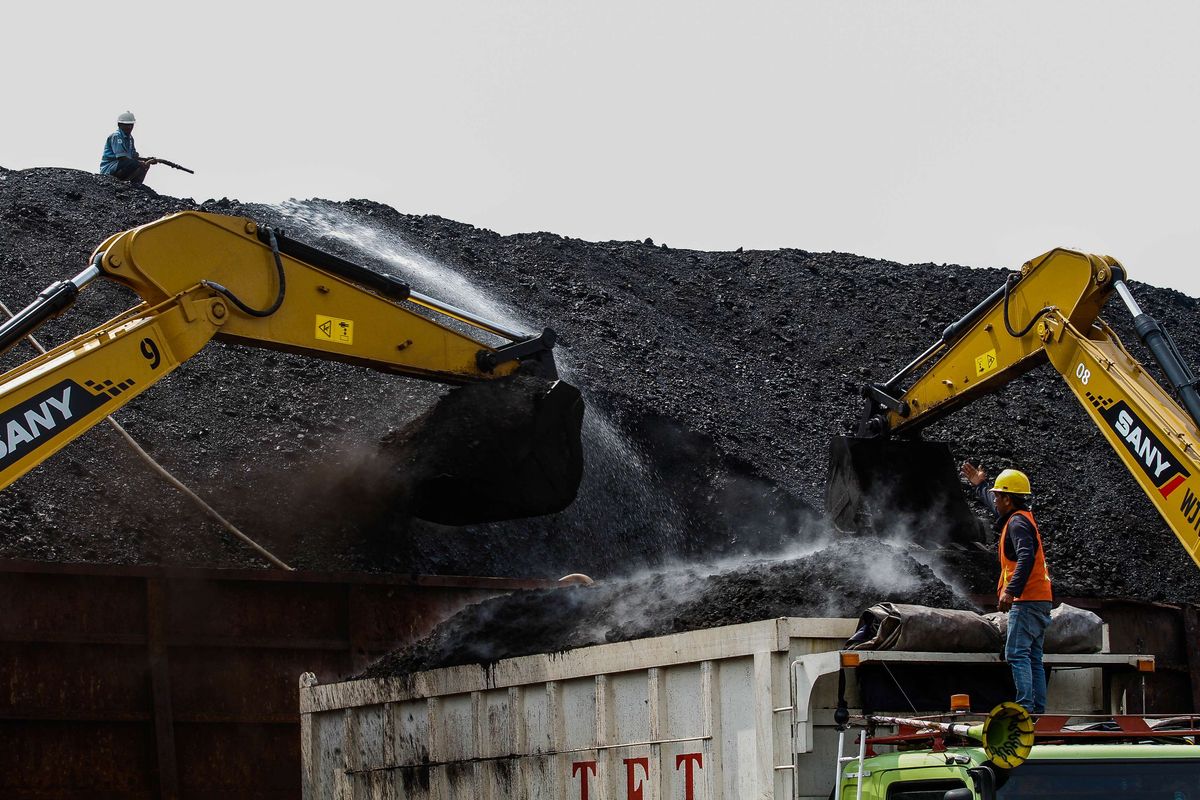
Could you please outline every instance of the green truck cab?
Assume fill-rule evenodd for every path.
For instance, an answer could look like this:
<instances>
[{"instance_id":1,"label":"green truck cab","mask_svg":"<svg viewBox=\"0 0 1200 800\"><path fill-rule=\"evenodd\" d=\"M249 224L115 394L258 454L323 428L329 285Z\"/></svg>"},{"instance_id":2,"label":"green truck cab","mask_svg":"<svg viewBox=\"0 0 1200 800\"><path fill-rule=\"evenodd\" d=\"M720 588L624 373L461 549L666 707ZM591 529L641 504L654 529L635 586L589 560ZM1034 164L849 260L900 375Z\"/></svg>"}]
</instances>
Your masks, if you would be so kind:
<instances>
[{"instance_id":1,"label":"green truck cab","mask_svg":"<svg viewBox=\"0 0 1200 800\"><path fill-rule=\"evenodd\" d=\"M1011 770L994 768L982 747L933 747L882 754L848 762L842 770L840 785L833 795L843 800L1029 800L1104 798L1139 800L1200 800L1200 748L1194 736L1180 735L1177 743L1161 743L1171 739L1110 744L1035 744L1024 762Z\"/></svg>"}]
</instances>

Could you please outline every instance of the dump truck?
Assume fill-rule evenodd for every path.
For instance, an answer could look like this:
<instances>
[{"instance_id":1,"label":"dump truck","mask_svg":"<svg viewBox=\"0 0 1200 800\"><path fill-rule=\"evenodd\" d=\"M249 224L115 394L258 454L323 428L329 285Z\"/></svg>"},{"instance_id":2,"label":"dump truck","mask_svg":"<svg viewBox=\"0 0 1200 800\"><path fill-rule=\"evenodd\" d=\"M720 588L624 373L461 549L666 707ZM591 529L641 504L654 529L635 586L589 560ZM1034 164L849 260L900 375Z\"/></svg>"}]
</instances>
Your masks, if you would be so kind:
<instances>
[{"instance_id":1,"label":"dump truck","mask_svg":"<svg viewBox=\"0 0 1200 800\"><path fill-rule=\"evenodd\" d=\"M939 338L889 379L864 385L862 413L849 436L836 437L831 444L825 502L826 513L837 528L853 533L878 528L881 519L902 515L927 521L922 532L932 540L925 544L970 546L983 543L985 532L966 504L947 444L921 438L928 425L995 391L1047 361L1059 373L1083 409L1177 537L1184 550L1200 568L1200 396L1195 375L1165 327L1141 308L1126 282L1125 266L1112 257L1059 248L1031 260L962 318L945 327ZM1115 293L1132 316L1136 333L1157 362L1171 387L1165 389L1125 347L1099 313Z\"/></svg>"},{"instance_id":2,"label":"dump truck","mask_svg":"<svg viewBox=\"0 0 1200 800\"><path fill-rule=\"evenodd\" d=\"M354 798L514 800L826 800L839 788L843 797L868 797L942 798L952 787L969 790L957 797L987 797L988 784L975 787L971 774L987 762L981 745L943 750L927 742L916 746L878 743L881 734L905 735L900 725L875 724L862 738L861 762L847 739L856 736L852 716L902 712L919 717L946 713L953 693L968 693L970 709L988 711L1004 688L1009 670L997 654L852 650L844 647L859 621L840 618L782 618L394 676L319 685L310 672L300 677L302 784L305 800ZM1050 726L1112 722L1140 726L1144 740L1154 740L1139 703L1141 680L1156 666L1152 656L1102 652L1073 655L1048 654ZM1037 745L1028 763L1087 761L1087 769L1122 770L1127 756L1109 745ZM1168 760L1200 774L1200 747L1129 743L1149 761ZM917 783L908 794L891 791L901 774ZM1025 793L1005 797L1059 796Z\"/></svg>"},{"instance_id":3,"label":"dump truck","mask_svg":"<svg viewBox=\"0 0 1200 800\"><path fill-rule=\"evenodd\" d=\"M550 327L534 334L512 329L424 293L395 278L318 249L250 218L186 211L111 236L96 248L83 272L45 288L34 301L0 325L0 353L14 346L46 321L65 312L85 287L100 278L132 289L141 302L91 330L0 375L0 490L9 485L183 364L213 340L368 367L382 372L455 385L514 385L522 377L531 381L508 393L449 394L450 413L437 408L423 417L424 430L408 432L413 442L438 444L460 423L453 416L469 410L477 419L457 436L469 451L423 460L406 498L414 515L439 523L461 525L559 512L574 500L582 475L581 428L584 410L579 390L559 378L553 354L557 334Z\"/></svg>"}]
</instances>

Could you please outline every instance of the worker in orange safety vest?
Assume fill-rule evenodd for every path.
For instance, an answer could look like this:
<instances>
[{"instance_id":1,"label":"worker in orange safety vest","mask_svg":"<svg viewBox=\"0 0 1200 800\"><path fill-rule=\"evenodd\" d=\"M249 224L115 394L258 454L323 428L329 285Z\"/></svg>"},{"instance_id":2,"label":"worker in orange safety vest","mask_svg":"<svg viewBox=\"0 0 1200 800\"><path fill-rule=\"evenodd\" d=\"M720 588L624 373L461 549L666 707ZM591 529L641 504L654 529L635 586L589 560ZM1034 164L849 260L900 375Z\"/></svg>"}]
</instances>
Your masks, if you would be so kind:
<instances>
[{"instance_id":1,"label":"worker in orange safety vest","mask_svg":"<svg viewBox=\"0 0 1200 800\"><path fill-rule=\"evenodd\" d=\"M998 608L1009 613L1005 654L1011 668L1016 689L1016 701L1032 714L1044 714L1046 699L1046 678L1043 662L1043 649L1045 634L1050 622L1053 592L1041 535L1029 506L1031 488L1028 476L1014 469L1003 469L990 489L985 486L988 475L982 470L964 461L961 471L981 500L993 513L999 534L998 551L1000 575L997 585Z\"/></svg>"}]
</instances>

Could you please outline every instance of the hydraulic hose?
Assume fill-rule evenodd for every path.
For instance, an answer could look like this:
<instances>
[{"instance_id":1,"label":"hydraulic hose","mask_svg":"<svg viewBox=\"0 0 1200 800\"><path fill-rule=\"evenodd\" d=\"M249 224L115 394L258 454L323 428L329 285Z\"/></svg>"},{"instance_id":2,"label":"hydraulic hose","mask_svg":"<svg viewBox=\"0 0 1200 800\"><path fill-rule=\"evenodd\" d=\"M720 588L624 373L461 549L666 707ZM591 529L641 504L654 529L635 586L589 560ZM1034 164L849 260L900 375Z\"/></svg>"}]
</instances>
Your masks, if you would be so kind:
<instances>
[{"instance_id":1,"label":"hydraulic hose","mask_svg":"<svg viewBox=\"0 0 1200 800\"><path fill-rule=\"evenodd\" d=\"M213 281L203 280L201 284L223 296L244 313L250 316L262 318L271 316L281 307L286 291L285 275L278 244L274 231L268 228L267 233L277 274L278 286L278 292L275 300L270 306L264 309L255 309L245 303L226 287Z\"/></svg>"},{"instance_id":2,"label":"hydraulic hose","mask_svg":"<svg viewBox=\"0 0 1200 800\"><path fill-rule=\"evenodd\" d=\"M1044 307L1036 313L1026 326L1018 332L1012 326L1009 315L1009 300L1011 287L1020 280L1020 276L1017 272L1009 276L1005 283L1003 298L1003 319L1007 333L1014 338L1021 338L1027 335L1041 317L1051 312L1052 308Z\"/></svg>"}]
</instances>

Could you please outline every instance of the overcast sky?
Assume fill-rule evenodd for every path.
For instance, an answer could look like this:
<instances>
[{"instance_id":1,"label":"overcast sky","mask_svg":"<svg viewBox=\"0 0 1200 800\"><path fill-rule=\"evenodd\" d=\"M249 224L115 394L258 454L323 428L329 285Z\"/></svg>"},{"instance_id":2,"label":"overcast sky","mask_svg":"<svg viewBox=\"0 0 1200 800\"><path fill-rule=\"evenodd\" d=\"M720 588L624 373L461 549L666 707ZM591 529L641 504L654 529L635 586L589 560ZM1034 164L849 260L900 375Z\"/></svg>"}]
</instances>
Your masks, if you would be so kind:
<instances>
[{"instance_id":1,"label":"overcast sky","mask_svg":"<svg viewBox=\"0 0 1200 800\"><path fill-rule=\"evenodd\" d=\"M276 201L292 197L371 198L410 213L432 213L507 233L542 230L593 240L653 238L672 246L714 249L790 247L846 251L901 261L1012 267L1059 244L1117 256L1133 277L1200 296L1200 229L1196 204L1200 140L1200 5L1189 2L977 2L918 0L899 2L427 2L357 3L25 3L5 9L5 123L0 130L0 166L61 165L94 171L117 112L135 111L138 150L192 166L194 177L156 166L147 181L160 192L184 197Z\"/></svg>"}]
</instances>

